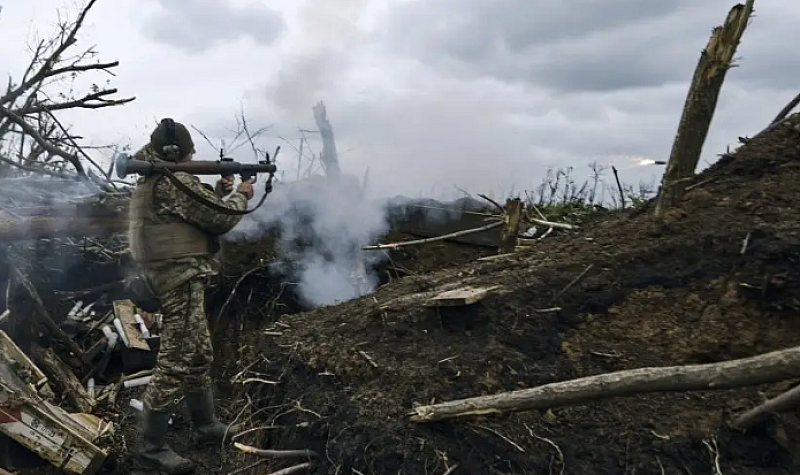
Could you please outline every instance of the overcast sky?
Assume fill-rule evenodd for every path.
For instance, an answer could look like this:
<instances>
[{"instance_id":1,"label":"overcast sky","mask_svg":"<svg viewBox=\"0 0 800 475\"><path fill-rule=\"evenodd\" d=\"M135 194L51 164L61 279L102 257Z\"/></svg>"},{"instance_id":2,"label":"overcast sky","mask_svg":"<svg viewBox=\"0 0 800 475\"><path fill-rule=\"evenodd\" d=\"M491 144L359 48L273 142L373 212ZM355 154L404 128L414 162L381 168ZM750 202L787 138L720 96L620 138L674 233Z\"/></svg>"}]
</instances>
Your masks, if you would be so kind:
<instances>
[{"instance_id":1,"label":"overcast sky","mask_svg":"<svg viewBox=\"0 0 800 475\"><path fill-rule=\"evenodd\" d=\"M102 59L121 61L112 84L137 101L121 108L69 115L76 130L96 143L144 144L155 122L165 115L207 131L215 140L233 137L228 131L242 106L252 126L274 124L267 146L282 145L282 167L292 169L297 154L278 135L299 143L298 127L315 129L311 106L323 99L336 135L343 171L360 176L370 166L370 183L384 192L413 194L450 193L457 187L476 193L534 189L549 168L572 166L584 174L591 162L617 166L627 183L658 178L664 167L639 167L633 157L667 159L694 66L713 26L722 23L733 2L726 0L538 0L172 0L97 0L78 45L96 44ZM738 137L757 133L799 91L800 4L795 0L761 0L737 54L741 66L729 72L700 166L705 166ZM59 13L75 12L75 0L1 0L0 71L19 78L28 61L27 45L36 33L49 34ZM214 159L214 151L196 137L201 158Z\"/></svg>"}]
</instances>

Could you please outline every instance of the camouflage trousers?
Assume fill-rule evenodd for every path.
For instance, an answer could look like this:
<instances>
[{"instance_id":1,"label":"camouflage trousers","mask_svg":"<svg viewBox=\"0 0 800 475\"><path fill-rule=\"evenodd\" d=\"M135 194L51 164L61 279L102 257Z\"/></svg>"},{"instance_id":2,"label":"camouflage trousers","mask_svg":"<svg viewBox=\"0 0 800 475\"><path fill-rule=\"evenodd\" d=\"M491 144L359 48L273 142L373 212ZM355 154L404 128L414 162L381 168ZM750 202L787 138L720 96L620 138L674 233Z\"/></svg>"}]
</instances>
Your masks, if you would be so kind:
<instances>
[{"instance_id":1,"label":"camouflage trousers","mask_svg":"<svg viewBox=\"0 0 800 475\"><path fill-rule=\"evenodd\" d=\"M144 394L144 403L152 410L165 410L180 396L181 392L197 392L209 387L211 383L210 372L213 359L213 352L205 310L205 278L195 278L173 289L160 295L162 319L160 349L152 379Z\"/></svg>"}]
</instances>

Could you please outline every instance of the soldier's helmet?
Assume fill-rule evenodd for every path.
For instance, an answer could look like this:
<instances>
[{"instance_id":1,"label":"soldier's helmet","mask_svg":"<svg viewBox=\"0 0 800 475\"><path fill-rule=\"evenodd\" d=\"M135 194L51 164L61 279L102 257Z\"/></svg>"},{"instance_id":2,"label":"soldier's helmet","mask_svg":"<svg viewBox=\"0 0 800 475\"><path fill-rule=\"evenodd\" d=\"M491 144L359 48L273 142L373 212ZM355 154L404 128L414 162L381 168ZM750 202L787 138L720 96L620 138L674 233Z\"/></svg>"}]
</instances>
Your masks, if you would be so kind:
<instances>
[{"instance_id":1,"label":"soldier's helmet","mask_svg":"<svg viewBox=\"0 0 800 475\"><path fill-rule=\"evenodd\" d=\"M164 118L150 135L150 144L153 150L161 159L169 161L177 161L191 153L195 152L194 144L190 132L184 125L169 118Z\"/></svg>"}]
</instances>

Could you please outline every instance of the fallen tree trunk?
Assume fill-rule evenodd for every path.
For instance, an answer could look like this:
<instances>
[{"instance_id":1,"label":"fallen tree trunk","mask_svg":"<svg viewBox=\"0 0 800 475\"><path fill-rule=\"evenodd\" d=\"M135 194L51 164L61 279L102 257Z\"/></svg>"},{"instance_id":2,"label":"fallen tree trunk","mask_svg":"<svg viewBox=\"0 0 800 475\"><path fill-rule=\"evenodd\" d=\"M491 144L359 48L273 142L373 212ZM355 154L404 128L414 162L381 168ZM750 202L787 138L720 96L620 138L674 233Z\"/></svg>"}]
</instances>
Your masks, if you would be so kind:
<instances>
[{"instance_id":1,"label":"fallen tree trunk","mask_svg":"<svg viewBox=\"0 0 800 475\"><path fill-rule=\"evenodd\" d=\"M800 405L800 386L795 386L794 388L785 392L742 414L735 419L731 425L734 429L744 430L749 428L764 420L770 415L792 409Z\"/></svg>"},{"instance_id":2,"label":"fallen tree trunk","mask_svg":"<svg viewBox=\"0 0 800 475\"><path fill-rule=\"evenodd\" d=\"M127 231L127 216L119 216L78 217L62 216L13 216L0 212L0 241L15 241L28 239L78 237L104 237Z\"/></svg>"},{"instance_id":3,"label":"fallen tree trunk","mask_svg":"<svg viewBox=\"0 0 800 475\"><path fill-rule=\"evenodd\" d=\"M752 13L754 0L748 0L746 5L737 4L729 12L724 24L714 28L706 48L702 52L688 92L676 136L662 181L655 208L655 216L662 216L665 211L675 206L682 198L687 178L693 176L701 155L703 146L714 115L718 99L727 71L731 68L733 57Z\"/></svg>"},{"instance_id":4,"label":"fallen tree trunk","mask_svg":"<svg viewBox=\"0 0 800 475\"><path fill-rule=\"evenodd\" d=\"M701 390L719 390L777 382L792 378L800 377L800 346L753 357L717 363L681 366L643 368L604 374L549 384L537 387L492 395L456 400L413 408L411 420L418 422L425 422L471 416L549 408L600 399L644 393Z\"/></svg>"}]
</instances>

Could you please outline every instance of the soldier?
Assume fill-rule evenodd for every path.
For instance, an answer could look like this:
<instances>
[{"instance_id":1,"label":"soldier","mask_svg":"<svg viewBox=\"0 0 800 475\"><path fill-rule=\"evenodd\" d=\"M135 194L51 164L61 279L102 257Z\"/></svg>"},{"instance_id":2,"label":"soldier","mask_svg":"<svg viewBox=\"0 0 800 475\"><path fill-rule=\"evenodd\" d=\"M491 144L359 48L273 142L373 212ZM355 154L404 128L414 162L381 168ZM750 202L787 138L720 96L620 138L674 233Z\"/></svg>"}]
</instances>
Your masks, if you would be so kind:
<instances>
[{"instance_id":1,"label":"soldier","mask_svg":"<svg viewBox=\"0 0 800 475\"><path fill-rule=\"evenodd\" d=\"M176 187L165 175L156 175L139 179L130 204L129 228L131 256L149 282L154 295L159 300L162 315L161 344L152 380L144 395L144 419L141 446L136 458L144 466L169 474L185 474L194 472L194 462L177 454L165 442L169 416L169 406L183 393L192 419L195 442L219 444L228 440L241 429L237 426L229 427L215 417L210 375L213 352L206 318L204 293L209 278L217 273L212 259L219 247L218 236L231 230L241 220L241 215L224 214L205 206ZM135 154L138 160L188 161L192 159L195 150L191 135L185 126L165 118L151 134L150 143ZM213 202L237 210L243 210L254 194L252 181L241 182L233 193L233 178L222 178L213 190L189 173L175 171L174 176L196 193Z\"/></svg>"}]
</instances>

